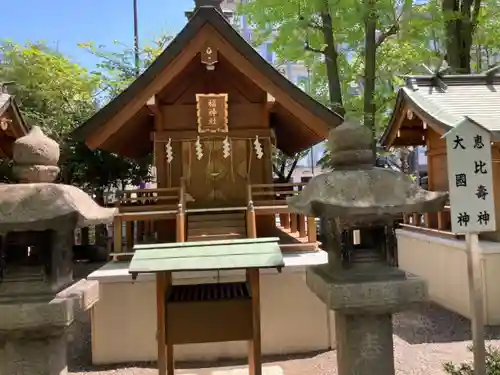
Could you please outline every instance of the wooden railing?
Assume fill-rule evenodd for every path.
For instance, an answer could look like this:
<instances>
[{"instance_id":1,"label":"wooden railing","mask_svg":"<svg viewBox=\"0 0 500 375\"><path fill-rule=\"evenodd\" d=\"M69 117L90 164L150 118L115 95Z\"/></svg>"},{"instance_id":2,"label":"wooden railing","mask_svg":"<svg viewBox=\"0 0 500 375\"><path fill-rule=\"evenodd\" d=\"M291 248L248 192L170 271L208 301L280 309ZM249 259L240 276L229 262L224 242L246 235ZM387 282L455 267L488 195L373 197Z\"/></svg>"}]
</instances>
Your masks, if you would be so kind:
<instances>
[{"instance_id":1,"label":"wooden railing","mask_svg":"<svg viewBox=\"0 0 500 375\"><path fill-rule=\"evenodd\" d=\"M256 215L279 215L281 226L293 233L298 232L298 236L302 238L308 236L308 243L317 243L317 237L315 217L307 217L307 221L304 215L291 213L286 202L286 198L298 194L307 183L283 183L261 184L253 184L247 183L247 200L248 204L247 217L247 230L248 236L252 235L256 236Z\"/></svg>"},{"instance_id":2,"label":"wooden railing","mask_svg":"<svg viewBox=\"0 0 500 375\"><path fill-rule=\"evenodd\" d=\"M464 236L451 232L451 221L450 206L445 206L444 209L438 212L421 214L419 213L404 215L401 227L414 231L438 236L448 238L461 238Z\"/></svg>"},{"instance_id":3,"label":"wooden railing","mask_svg":"<svg viewBox=\"0 0 500 375\"><path fill-rule=\"evenodd\" d=\"M176 242L185 242L186 214L186 192L184 179L181 179L179 187L146 189L141 189L117 191L115 205L120 212L114 217L114 240L113 253L118 253L122 252L123 246L123 223L125 223L126 239L126 246L128 250L131 250L134 244L134 228L137 224L137 240L149 237L157 231L156 221L171 218L175 218L176 222Z\"/></svg>"}]
</instances>

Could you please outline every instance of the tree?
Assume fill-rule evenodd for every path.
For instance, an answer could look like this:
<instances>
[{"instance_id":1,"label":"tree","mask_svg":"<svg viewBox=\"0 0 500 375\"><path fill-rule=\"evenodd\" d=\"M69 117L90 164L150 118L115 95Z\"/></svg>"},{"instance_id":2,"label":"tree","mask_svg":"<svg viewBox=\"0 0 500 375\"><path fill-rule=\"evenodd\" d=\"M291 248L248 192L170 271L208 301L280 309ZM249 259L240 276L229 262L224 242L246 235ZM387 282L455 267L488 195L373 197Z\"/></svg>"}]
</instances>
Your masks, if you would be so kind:
<instances>
[{"instance_id":1,"label":"tree","mask_svg":"<svg viewBox=\"0 0 500 375\"><path fill-rule=\"evenodd\" d=\"M72 62L60 53L50 48L42 42L28 43L24 46L10 41L5 41L0 44L0 52L2 59L0 66L0 81L13 82L12 91L28 124L41 126L45 133L57 141L61 148L61 158L60 162L61 172L60 178L64 183L80 186L90 193L100 197L105 189L123 182L130 182L148 177L146 164L119 157L99 150L90 151L84 144L70 139L69 135L72 130L91 116L99 107L98 97L104 84L100 75L91 73L77 64Z\"/></svg>"},{"instance_id":2,"label":"tree","mask_svg":"<svg viewBox=\"0 0 500 375\"><path fill-rule=\"evenodd\" d=\"M32 43L30 42L23 46L11 41L5 41L0 44L1 63L0 68L0 82L12 82L13 84L10 90L15 95L23 115L28 123L40 126L46 134L61 143L72 129L80 122L89 116L96 110L97 106L94 95L99 86L99 78L89 74L85 69L69 60L61 54L50 48L42 42Z\"/></svg>"},{"instance_id":3,"label":"tree","mask_svg":"<svg viewBox=\"0 0 500 375\"><path fill-rule=\"evenodd\" d=\"M422 16L422 8L413 5L411 0L392 1L388 0L359 2L351 0L316 0L312 1L296 0L255 0L241 7L240 12L247 16L250 22L256 25L257 35L254 41L257 45L273 36L272 46L281 61L302 61L311 72L310 94L333 110L354 120L362 122L372 130L375 139L385 126L393 105L397 88L404 83L398 76L412 72L422 63L427 63L434 58L434 52L428 48L428 39L415 31L427 25L430 21ZM329 162L328 152L319 164L325 167ZM407 60L400 57L408 56Z\"/></svg>"},{"instance_id":4,"label":"tree","mask_svg":"<svg viewBox=\"0 0 500 375\"><path fill-rule=\"evenodd\" d=\"M100 78L105 101L110 100L114 98L132 83L137 76L137 73L134 49L118 41L113 41L114 48L110 48L104 45L97 46L92 42L81 43L79 46L99 59L94 74ZM139 72L144 71L156 58L165 48L172 39L170 35L162 35L143 47L139 51Z\"/></svg>"}]
</instances>

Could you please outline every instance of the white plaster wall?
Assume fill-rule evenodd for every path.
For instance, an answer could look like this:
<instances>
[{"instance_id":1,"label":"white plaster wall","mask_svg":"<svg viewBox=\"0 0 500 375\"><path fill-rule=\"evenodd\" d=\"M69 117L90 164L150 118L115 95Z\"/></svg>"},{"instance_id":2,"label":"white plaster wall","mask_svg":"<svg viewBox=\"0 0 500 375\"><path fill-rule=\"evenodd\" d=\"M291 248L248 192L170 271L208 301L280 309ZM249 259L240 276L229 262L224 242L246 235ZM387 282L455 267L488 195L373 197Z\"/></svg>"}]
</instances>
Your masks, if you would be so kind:
<instances>
[{"instance_id":1,"label":"white plaster wall","mask_svg":"<svg viewBox=\"0 0 500 375\"><path fill-rule=\"evenodd\" d=\"M92 310L92 356L94 364L105 364L141 361L153 361L157 359L156 328L155 285L152 277L143 277L134 283L127 277L114 277L97 274L88 278L100 279L100 299ZM262 349L264 355L297 353L329 349L334 339L333 313L329 313L326 307L305 285L305 268L301 266L285 268L281 274L273 270L261 271L261 305ZM228 342L190 345L177 345L174 349L176 360L184 361L203 360L209 361L224 358L244 358L248 355L246 342ZM222 282L241 278L242 275L234 272L218 276L214 273L180 274L176 282L188 283L211 282L217 277Z\"/></svg>"},{"instance_id":2,"label":"white plaster wall","mask_svg":"<svg viewBox=\"0 0 500 375\"><path fill-rule=\"evenodd\" d=\"M427 281L430 299L448 309L470 319L470 307L466 260L466 249L465 240L447 239L402 229L397 230L399 268L422 277ZM500 243L485 241L480 241L481 255L481 265L484 309L485 313L485 324L494 325L500 324L500 280L499 276L500 264Z\"/></svg>"}]
</instances>

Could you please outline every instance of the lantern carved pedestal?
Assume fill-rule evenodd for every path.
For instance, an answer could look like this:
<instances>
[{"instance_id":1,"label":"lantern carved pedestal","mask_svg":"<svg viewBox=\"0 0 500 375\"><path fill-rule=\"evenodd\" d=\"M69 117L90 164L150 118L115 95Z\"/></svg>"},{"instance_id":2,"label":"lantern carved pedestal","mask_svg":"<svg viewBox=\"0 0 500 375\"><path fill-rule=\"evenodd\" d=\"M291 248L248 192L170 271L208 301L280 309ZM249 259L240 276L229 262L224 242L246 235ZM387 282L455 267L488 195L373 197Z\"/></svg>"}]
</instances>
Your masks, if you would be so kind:
<instances>
[{"instance_id":1,"label":"lantern carved pedestal","mask_svg":"<svg viewBox=\"0 0 500 375\"><path fill-rule=\"evenodd\" d=\"M67 344L66 331L73 321L76 313L89 308L98 300L98 282L81 280L73 285L72 247L74 242L74 229L80 227L112 221L116 209L101 208L85 193L76 187L52 183L58 174L59 145L47 137L35 126L28 135L17 140L14 144L14 172L22 183L0 185L0 235L2 239L0 249L0 375L67 375Z\"/></svg>"},{"instance_id":2,"label":"lantern carved pedestal","mask_svg":"<svg viewBox=\"0 0 500 375\"><path fill-rule=\"evenodd\" d=\"M371 133L367 128L346 122L330 133L331 161L334 171L314 177L298 196L288 198L288 205L293 212L323 218L329 262L325 265L308 268L306 275L307 286L330 308L335 311L336 324L338 375L348 375L395 374L392 329L392 314L427 299L427 287L422 279L405 273L395 267L393 223L396 216L403 213L438 211L443 207L447 199L447 194L424 191L414 184L408 176L396 171L374 167L374 157L371 148ZM354 243L354 230L360 230L360 243Z\"/></svg>"}]
</instances>

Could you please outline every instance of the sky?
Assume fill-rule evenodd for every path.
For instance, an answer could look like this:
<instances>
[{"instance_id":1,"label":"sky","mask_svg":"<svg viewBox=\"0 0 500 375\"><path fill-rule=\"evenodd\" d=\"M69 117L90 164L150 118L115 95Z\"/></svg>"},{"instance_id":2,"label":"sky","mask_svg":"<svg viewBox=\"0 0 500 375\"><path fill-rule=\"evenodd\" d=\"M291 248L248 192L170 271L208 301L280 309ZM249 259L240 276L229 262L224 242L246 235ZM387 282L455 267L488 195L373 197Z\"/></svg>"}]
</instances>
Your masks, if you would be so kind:
<instances>
[{"instance_id":1,"label":"sky","mask_svg":"<svg viewBox=\"0 0 500 375\"><path fill-rule=\"evenodd\" d=\"M108 45L112 47L113 41L117 40L129 46L133 46L133 13L132 0L87 0L83 1L73 0L22 0L8 1L4 0L2 4L2 14L9 16L2 17L2 25L0 29L0 39L9 39L23 44L27 41L38 41L42 40L73 60L92 70L95 66L96 60L87 52L78 47L78 43L93 41L97 45ZM139 41L146 42L164 33L173 35L177 34L186 22L184 12L193 8L194 0L138 0L139 30Z\"/></svg>"}]
</instances>

